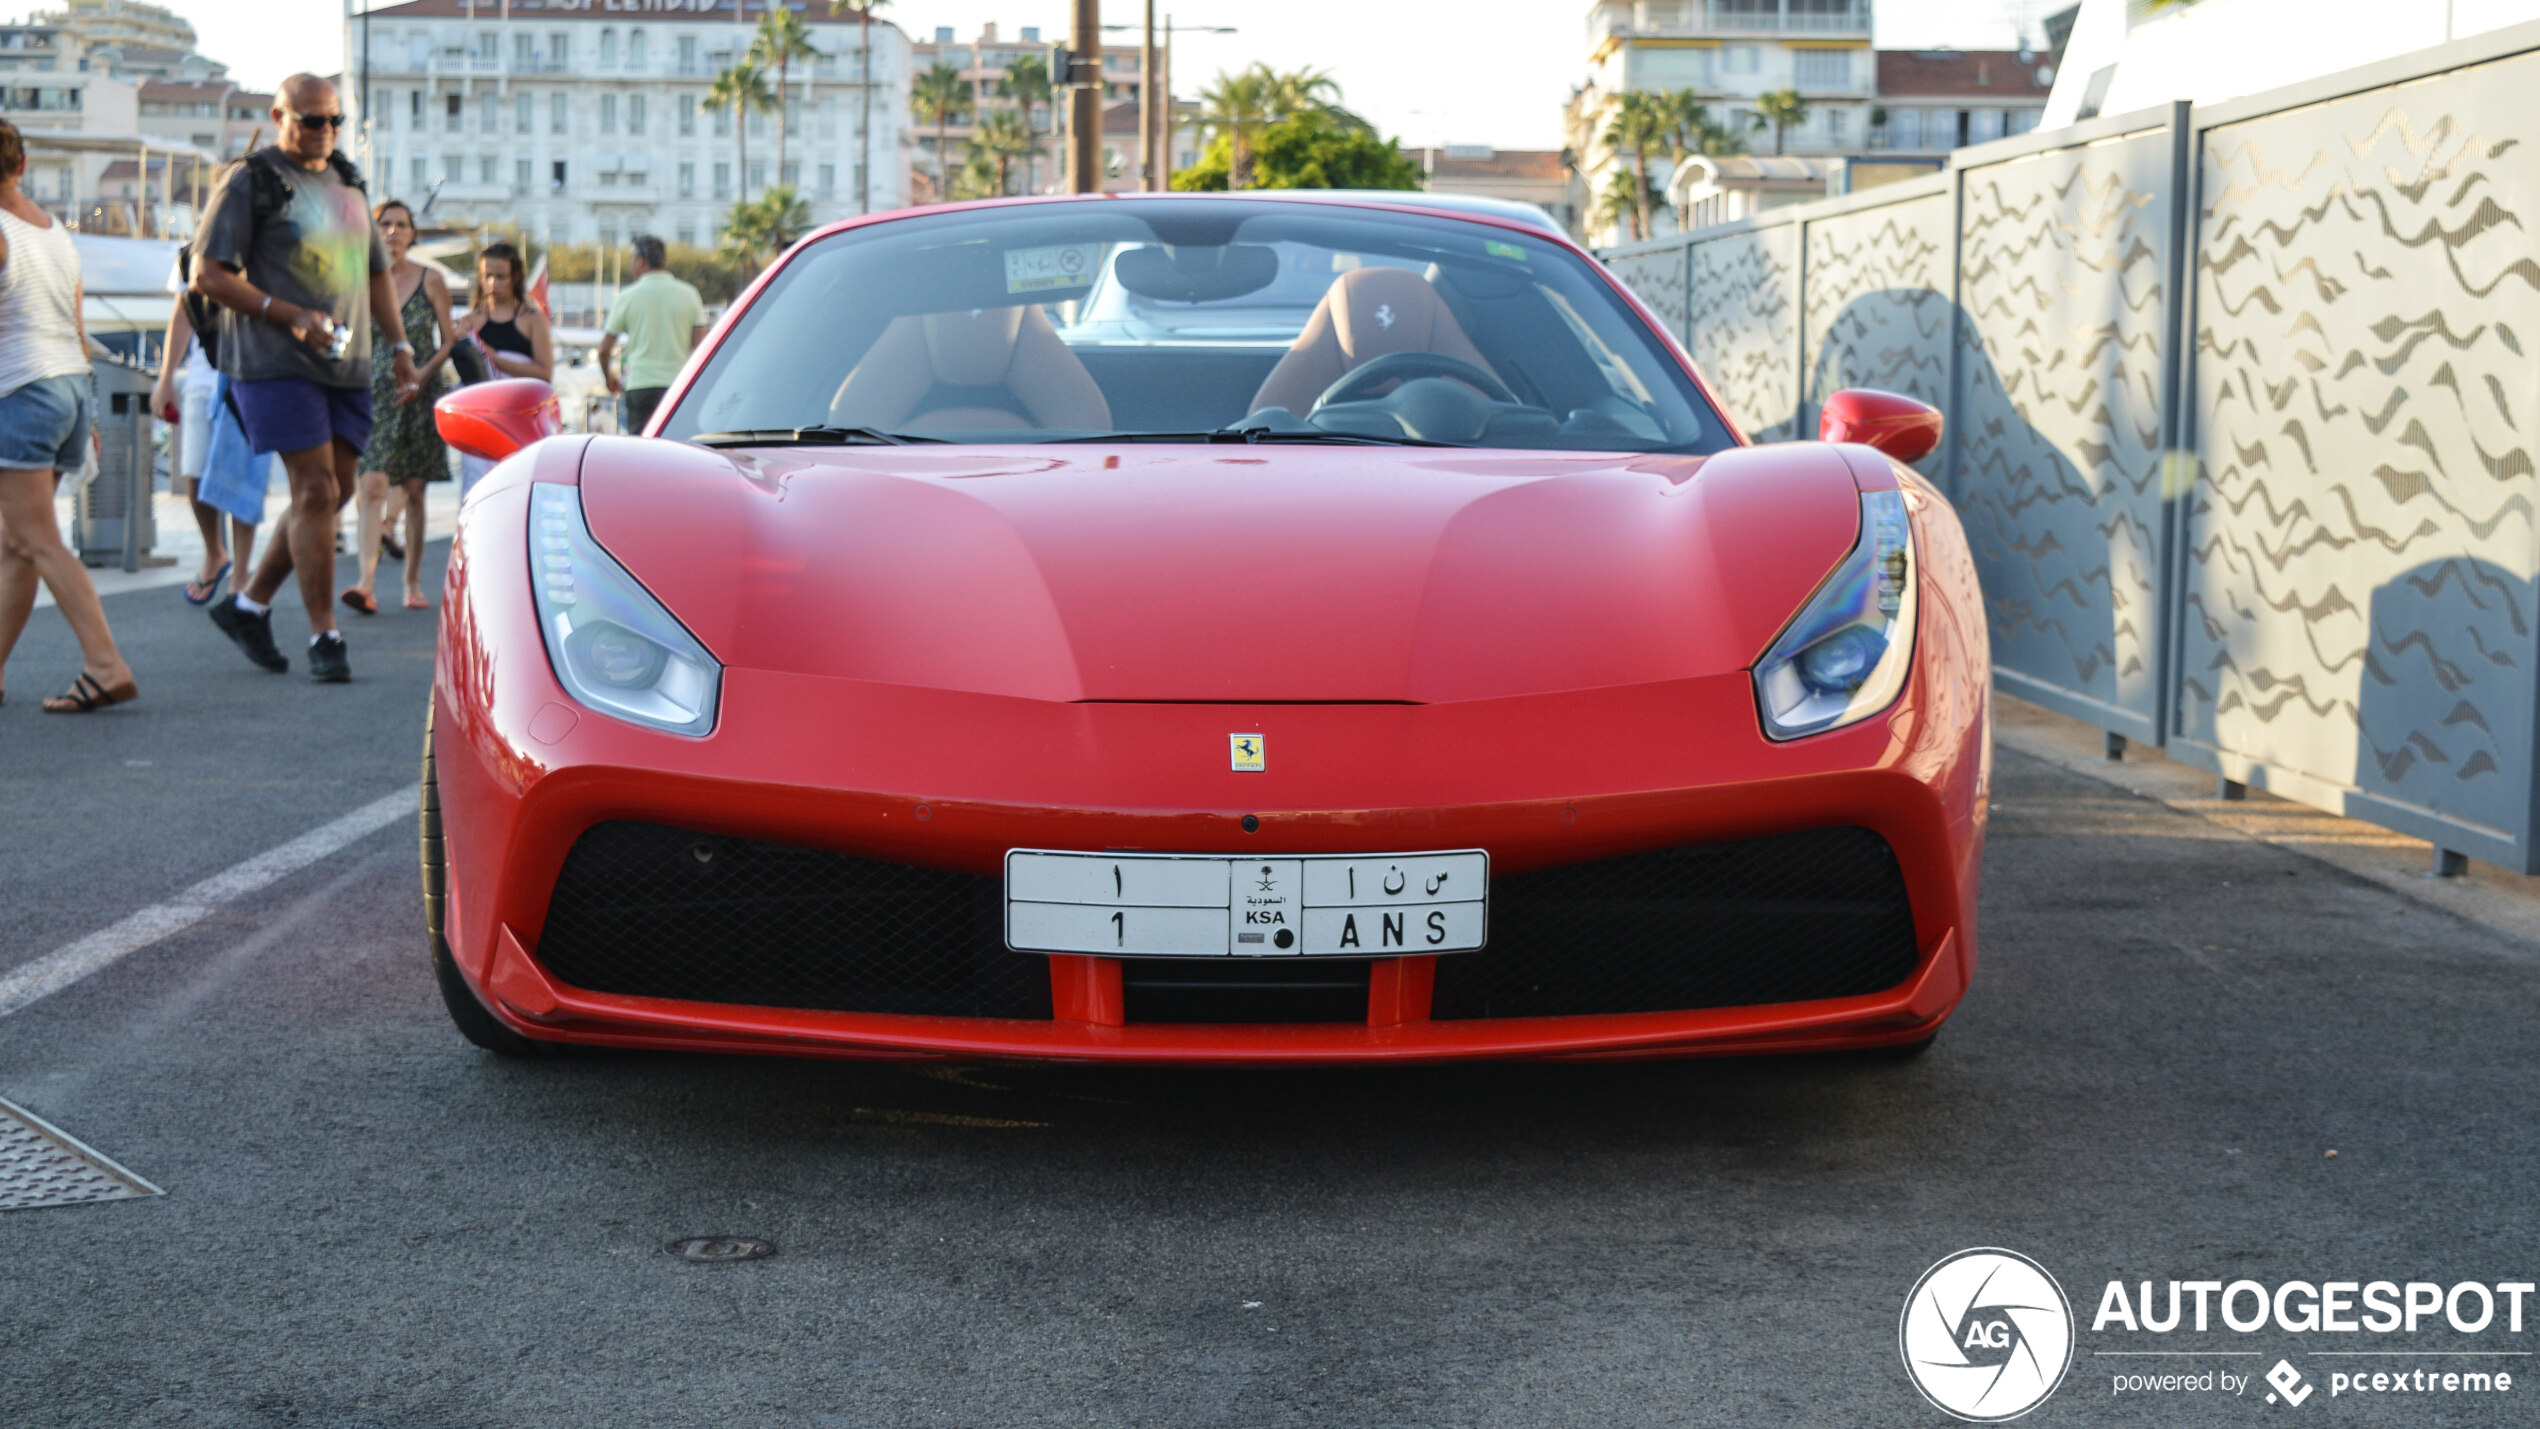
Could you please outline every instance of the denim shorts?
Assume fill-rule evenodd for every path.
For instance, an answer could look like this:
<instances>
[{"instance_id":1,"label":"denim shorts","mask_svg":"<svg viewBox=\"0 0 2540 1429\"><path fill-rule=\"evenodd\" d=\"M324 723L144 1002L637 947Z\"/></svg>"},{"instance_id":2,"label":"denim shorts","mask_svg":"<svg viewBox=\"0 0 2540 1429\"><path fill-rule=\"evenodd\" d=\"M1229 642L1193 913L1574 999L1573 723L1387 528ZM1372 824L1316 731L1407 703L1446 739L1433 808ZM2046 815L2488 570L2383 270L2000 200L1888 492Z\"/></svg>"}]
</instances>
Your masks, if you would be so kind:
<instances>
[{"instance_id":1,"label":"denim shorts","mask_svg":"<svg viewBox=\"0 0 2540 1429\"><path fill-rule=\"evenodd\" d=\"M305 378L285 378L234 381L230 389L251 449L258 454L292 452L327 447L331 441L343 441L357 452L367 446L373 426L370 388L327 388Z\"/></svg>"},{"instance_id":2,"label":"denim shorts","mask_svg":"<svg viewBox=\"0 0 2540 1429\"><path fill-rule=\"evenodd\" d=\"M0 470L52 470L65 473L78 471L84 463L90 426L90 377L85 373L38 379L0 395Z\"/></svg>"}]
</instances>

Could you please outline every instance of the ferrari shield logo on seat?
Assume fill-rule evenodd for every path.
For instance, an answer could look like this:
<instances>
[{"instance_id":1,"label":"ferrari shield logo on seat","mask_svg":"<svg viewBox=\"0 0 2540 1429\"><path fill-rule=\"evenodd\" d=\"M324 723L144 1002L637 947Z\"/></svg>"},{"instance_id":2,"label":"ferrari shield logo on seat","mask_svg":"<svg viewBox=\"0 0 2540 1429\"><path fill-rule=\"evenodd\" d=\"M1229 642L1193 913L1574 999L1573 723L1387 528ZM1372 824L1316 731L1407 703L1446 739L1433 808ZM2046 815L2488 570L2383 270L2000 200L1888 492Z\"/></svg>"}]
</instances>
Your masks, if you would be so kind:
<instances>
[{"instance_id":1,"label":"ferrari shield logo on seat","mask_svg":"<svg viewBox=\"0 0 2540 1429\"><path fill-rule=\"evenodd\" d=\"M1264 739L1261 734L1230 734L1231 767L1234 772L1262 772L1266 769Z\"/></svg>"}]
</instances>

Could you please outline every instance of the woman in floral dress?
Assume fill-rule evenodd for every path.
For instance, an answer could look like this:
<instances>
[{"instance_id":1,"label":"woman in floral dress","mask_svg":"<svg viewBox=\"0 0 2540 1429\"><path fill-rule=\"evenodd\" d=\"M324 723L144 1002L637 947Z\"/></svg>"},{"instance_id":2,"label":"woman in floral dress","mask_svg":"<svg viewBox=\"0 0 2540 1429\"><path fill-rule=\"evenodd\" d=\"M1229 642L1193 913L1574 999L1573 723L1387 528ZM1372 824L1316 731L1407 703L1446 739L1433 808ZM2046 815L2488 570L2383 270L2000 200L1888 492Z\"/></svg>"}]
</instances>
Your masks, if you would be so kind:
<instances>
[{"instance_id":1,"label":"woman in floral dress","mask_svg":"<svg viewBox=\"0 0 2540 1429\"><path fill-rule=\"evenodd\" d=\"M449 290L440 273L408 258L417 233L411 211L399 200L380 203L374 218L392 261L390 273L410 342L434 344L434 354L419 370L420 389L412 399L400 403L391 374L388 343L380 339L372 343L372 394L375 423L371 440L361 455L357 491L359 519L359 581L342 593L345 605L365 615L377 613L374 585L391 515L388 510L393 485L403 497L405 542L399 555L404 573L404 608L414 611L431 606L421 589L425 521L424 496L426 484L449 480L447 451L434 424L433 399L438 390L440 370L450 357L452 326Z\"/></svg>"}]
</instances>

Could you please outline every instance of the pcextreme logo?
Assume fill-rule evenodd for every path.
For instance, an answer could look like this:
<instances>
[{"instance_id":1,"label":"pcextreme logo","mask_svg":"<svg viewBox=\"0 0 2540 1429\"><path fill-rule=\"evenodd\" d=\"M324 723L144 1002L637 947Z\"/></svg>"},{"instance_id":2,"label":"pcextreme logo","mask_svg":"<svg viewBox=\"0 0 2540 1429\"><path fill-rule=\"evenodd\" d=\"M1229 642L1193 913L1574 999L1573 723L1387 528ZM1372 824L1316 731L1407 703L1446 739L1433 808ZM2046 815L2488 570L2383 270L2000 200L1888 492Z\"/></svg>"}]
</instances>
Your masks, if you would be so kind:
<instances>
[{"instance_id":1,"label":"pcextreme logo","mask_svg":"<svg viewBox=\"0 0 2540 1429\"><path fill-rule=\"evenodd\" d=\"M2006 1249L1984 1247L1961 1250L1931 1266L1913 1286L1899 1319L1899 1350L1910 1380L1929 1403L1953 1416L1970 1422L1995 1423L2020 1418L2052 1395L2071 1364L2075 1338L2071 1308L2057 1281L2034 1260Z\"/></svg>"}]
</instances>

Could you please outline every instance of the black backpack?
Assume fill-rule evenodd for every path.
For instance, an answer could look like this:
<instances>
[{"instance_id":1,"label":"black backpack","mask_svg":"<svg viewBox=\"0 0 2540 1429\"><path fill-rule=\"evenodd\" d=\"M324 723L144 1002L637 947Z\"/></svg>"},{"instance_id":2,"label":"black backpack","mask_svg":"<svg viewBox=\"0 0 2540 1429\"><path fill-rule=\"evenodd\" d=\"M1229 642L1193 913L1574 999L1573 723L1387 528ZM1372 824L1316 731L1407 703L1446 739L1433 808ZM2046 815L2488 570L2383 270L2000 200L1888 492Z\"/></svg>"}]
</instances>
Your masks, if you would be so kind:
<instances>
[{"instance_id":1,"label":"black backpack","mask_svg":"<svg viewBox=\"0 0 2540 1429\"><path fill-rule=\"evenodd\" d=\"M267 147L239 161L215 180L215 188L241 169L250 188L251 215L258 228L289 202L289 190L280 168L286 161L276 147ZM218 367L219 333L226 310L192 288L198 259L194 242L186 244L178 253L179 275L186 286L179 301L209 364ZM367 198L366 186L356 166L338 151L329 154L329 164L341 182Z\"/></svg>"}]
</instances>

